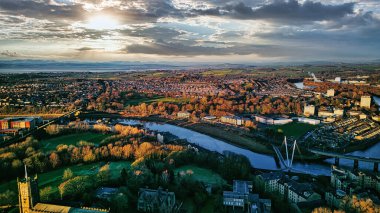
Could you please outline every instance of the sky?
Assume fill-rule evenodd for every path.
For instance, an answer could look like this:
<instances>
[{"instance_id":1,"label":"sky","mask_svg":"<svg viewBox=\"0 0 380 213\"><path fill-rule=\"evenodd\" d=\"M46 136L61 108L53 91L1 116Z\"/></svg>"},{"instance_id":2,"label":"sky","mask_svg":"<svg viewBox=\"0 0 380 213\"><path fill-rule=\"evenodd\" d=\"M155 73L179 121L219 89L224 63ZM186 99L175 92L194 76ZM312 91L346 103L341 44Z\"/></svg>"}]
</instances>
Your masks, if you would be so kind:
<instances>
[{"instance_id":1,"label":"sky","mask_svg":"<svg viewBox=\"0 0 380 213\"><path fill-rule=\"evenodd\" d=\"M380 59L380 0L317 0L313 1L295 0L91 0L0 0L0 60L32 59L45 60L112 61L139 61L160 62L158 61L197 63L203 62L234 63L319 61L354 62L376 60Z\"/></svg>"}]
</instances>

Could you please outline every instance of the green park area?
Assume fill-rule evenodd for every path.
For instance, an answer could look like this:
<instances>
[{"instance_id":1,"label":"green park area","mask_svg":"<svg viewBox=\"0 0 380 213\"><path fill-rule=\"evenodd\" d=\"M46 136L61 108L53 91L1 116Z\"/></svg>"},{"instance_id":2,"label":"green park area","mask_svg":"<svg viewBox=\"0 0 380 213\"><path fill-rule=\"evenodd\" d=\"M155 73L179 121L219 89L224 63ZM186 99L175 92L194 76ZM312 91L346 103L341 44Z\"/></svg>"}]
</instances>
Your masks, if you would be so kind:
<instances>
[{"instance_id":1,"label":"green park area","mask_svg":"<svg viewBox=\"0 0 380 213\"><path fill-rule=\"evenodd\" d=\"M277 132L282 133L286 136L292 136L296 138L300 138L302 136L318 127L317 125L313 125L302 123L293 122L288 124L282 125L275 125L269 128L272 128L277 131Z\"/></svg>"},{"instance_id":2,"label":"green park area","mask_svg":"<svg viewBox=\"0 0 380 213\"><path fill-rule=\"evenodd\" d=\"M62 180L63 176L64 170L69 168L73 172L74 176L93 175L97 174L99 170L106 163L102 162L96 162L98 163L84 164L80 164L67 167L60 168L55 170L43 173L38 174L38 179L39 189L42 189L46 187L52 187L53 193L58 193L58 186L64 181ZM131 163L127 161L118 161L109 163L109 168L111 179L116 179L120 177L120 173L123 168L130 169ZM4 192L8 190L12 191L17 192L17 184L16 179L14 180L0 184L0 192ZM34 175L33 173L28 175Z\"/></svg>"},{"instance_id":3,"label":"green park area","mask_svg":"<svg viewBox=\"0 0 380 213\"><path fill-rule=\"evenodd\" d=\"M99 144L102 140L110 136L110 135L98 133L87 132L84 132L80 133L75 133L56 137L40 141L41 146L42 150L46 152L50 151L55 150L57 146L61 144L72 145L77 145L80 141L84 141L95 144Z\"/></svg>"},{"instance_id":4,"label":"green park area","mask_svg":"<svg viewBox=\"0 0 380 213\"><path fill-rule=\"evenodd\" d=\"M225 184L226 182L220 175L208 169L198 167L194 165L188 165L180 167L174 170L175 174L183 172L186 174L187 174L190 172L193 178L201 182L212 184Z\"/></svg>"}]
</instances>

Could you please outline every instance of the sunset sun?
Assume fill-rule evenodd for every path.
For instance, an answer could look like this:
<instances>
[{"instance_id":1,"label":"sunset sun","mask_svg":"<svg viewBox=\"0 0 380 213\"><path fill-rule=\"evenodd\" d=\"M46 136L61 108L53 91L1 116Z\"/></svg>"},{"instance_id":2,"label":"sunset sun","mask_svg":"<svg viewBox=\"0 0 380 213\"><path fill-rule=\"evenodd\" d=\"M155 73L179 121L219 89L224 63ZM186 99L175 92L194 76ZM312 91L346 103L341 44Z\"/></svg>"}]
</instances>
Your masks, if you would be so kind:
<instances>
[{"instance_id":1,"label":"sunset sun","mask_svg":"<svg viewBox=\"0 0 380 213\"><path fill-rule=\"evenodd\" d=\"M101 30L110 29L115 29L119 27L120 25L117 19L114 17L107 15L97 15L88 19L88 21L85 26L89 29Z\"/></svg>"}]
</instances>

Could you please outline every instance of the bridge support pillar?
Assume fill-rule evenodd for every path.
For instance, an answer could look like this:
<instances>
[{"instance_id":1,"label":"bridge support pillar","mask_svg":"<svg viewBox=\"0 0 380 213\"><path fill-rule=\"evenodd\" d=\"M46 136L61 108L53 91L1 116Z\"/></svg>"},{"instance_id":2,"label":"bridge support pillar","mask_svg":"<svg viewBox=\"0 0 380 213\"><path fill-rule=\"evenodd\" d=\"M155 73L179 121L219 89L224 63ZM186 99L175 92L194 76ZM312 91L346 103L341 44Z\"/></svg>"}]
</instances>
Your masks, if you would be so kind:
<instances>
[{"instance_id":1,"label":"bridge support pillar","mask_svg":"<svg viewBox=\"0 0 380 213\"><path fill-rule=\"evenodd\" d=\"M335 157L335 166L339 166L339 158L337 157Z\"/></svg>"},{"instance_id":2,"label":"bridge support pillar","mask_svg":"<svg viewBox=\"0 0 380 213\"><path fill-rule=\"evenodd\" d=\"M375 162L374 165L374 172L378 172L379 170L379 163Z\"/></svg>"},{"instance_id":3,"label":"bridge support pillar","mask_svg":"<svg viewBox=\"0 0 380 213\"><path fill-rule=\"evenodd\" d=\"M359 161L358 160L354 160L354 169L358 169L359 167Z\"/></svg>"}]
</instances>

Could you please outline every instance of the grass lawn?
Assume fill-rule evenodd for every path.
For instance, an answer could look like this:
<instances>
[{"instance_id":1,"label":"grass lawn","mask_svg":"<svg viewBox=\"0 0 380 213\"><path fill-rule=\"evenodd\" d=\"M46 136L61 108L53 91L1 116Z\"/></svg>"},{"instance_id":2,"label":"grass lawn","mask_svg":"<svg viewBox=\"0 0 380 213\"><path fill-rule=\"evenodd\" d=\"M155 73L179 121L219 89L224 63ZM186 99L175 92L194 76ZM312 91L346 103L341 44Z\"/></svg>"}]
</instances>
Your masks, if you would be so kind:
<instances>
[{"instance_id":1,"label":"grass lawn","mask_svg":"<svg viewBox=\"0 0 380 213\"><path fill-rule=\"evenodd\" d=\"M61 144L72 145L76 145L79 141L83 140L91 143L98 144L104 139L110 136L111 135L105 134L95 133L89 132L85 132L83 133L77 133L51 138L46 140L42 140L40 141L42 149L44 152L55 150L58 145Z\"/></svg>"},{"instance_id":2,"label":"grass lawn","mask_svg":"<svg viewBox=\"0 0 380 213\"><path fill-rule=\"evenodd\" d=\"M109 166L110 171L111 175L111 179L118 179L120 176L121 171L124 167L126 170L130 169L131 165L131 162L127 161L119 161L117 162L111 162Z\"/></svg>"},{"instance_id":3,"label":"grass lawn","mask_svg":"<svg viewBox=\"0 0 380 213\"><path fill-rule=\"evenodd\" d=\"M65 169L70 168L74 174L76 176L89 175L93 175L97 174L103 162L96 162L98 163L86 164L80 164L61 168L51 171L45 173L37 174L38 178L39 190L49 186L53 189L54 192L58 193L58 186L62 183L62 179L63 175ZM109 166L111 175L111 179L116 179L120 177L120 173L123 168L129 169L132 162L126 161L119 161L117 162L110 162ZM4 192L7 190L9 190L17 192L17 183L15 179L6 183L0 184L0 193Z\"/></svg>"},{"instance_id":4,"label":"grass lawn","mask_svg":"<svg viewBox=\"0 0 380 213\"><path fill-rule=\"evenodd\" d=\"M288 124L275 126L270 127L280 132L284 133L284 135L288 136L292 136L296 138L298 138L302 136L308 132L318 127L317 125L313 125L301 123L293 122Z\"/></svg>"},{"instance_id":5,"label":"grass lawn","mask_svg":"<svg viewBox=\"0 0 380 213\"><path fill-rule=\"evenodd\" d=\"M186 172L188 170L192 170L193 172L193 177L197 180L206 183L217 184L221 183L224 184L225 182L225 180L218 174L208 169L198 167L194 165L188 165L175 169L174 173L177 174L177 173L182 171Z\"/></svg>"}]
</instances>

